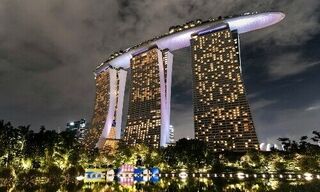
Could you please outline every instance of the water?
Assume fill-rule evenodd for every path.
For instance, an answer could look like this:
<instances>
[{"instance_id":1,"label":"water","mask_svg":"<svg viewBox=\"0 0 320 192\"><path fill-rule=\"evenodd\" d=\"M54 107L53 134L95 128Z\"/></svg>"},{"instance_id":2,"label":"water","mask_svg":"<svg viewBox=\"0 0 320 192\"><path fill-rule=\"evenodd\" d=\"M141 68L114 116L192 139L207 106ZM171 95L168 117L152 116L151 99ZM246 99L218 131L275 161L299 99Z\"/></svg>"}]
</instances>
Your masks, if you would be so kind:
<instances>
[{"instance_id":1,"label":"water","mask_svg":"<svg viewBox=\"0 0 320 192\"><path fill-rule=\"evenodd\" d=\"M241 172L233 173L229 172L219 173L210 173L206 172L194 173L186 172L186 170L182 170L169 173L160 173L158 168L153 168L149 170L144 168L135 168L129 165L124 165L117 171L110 170L105 172L101 169L87 169L84 177L82 178L84 182L82 189L86 191L170 191L221 191L252 192L281 191L320 191L320 174L303 173L277 173L273 172L265 173L245 173Z\"/></svg>"},{"instance_id":2,"label":"water","mask_svg":"<svg viewBox=\"0 0 320 192\"><path fill-rule=\"evenodd\" d=\"M181 192L190 191L212 191L241 192L258 191L256 192L265 191L306 191L310 192L314 191L316 192L320 191L320 179L314 179L308 181L304 179L299 180L295 179L288 180L288 179L280 180L282 179L274 179L270 178L266 179L237 179L209 178L188 178L184 179L178 178L159 178L159 180L151 181L152 180L144 181L138 181L132 178L125 178L119 179L119 178L109 182L90 183L86 183L81 187L85 191L153 191Z\"/></svg>"}]
</instances>

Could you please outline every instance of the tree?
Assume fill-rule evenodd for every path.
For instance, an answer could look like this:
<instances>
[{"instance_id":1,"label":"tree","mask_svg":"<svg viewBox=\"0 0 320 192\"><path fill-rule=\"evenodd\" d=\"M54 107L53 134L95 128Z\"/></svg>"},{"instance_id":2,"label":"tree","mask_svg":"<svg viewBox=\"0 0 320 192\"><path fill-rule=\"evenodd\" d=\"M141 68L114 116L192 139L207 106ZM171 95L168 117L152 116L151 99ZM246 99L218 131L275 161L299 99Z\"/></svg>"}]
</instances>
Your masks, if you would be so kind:
<instances>
[{"instance_id":1,"label":"tree","mask_svg":"<svg viewBox=\"0 0 320 192\"><path fill-rule=\"evenodd\" d=\"M300 167L301 171L306 172L317 172L320 168L318 160L318 158L314 156L307 156L306 155L302 156L302 157L298 159L298 166Z\"/></svg>"},{"instance_id":2,"label":"tree","mask_svg":"<svg viewBox=\"0 0 320 192\"><path fill-rule=\"evenodd\" d=\"M45 174L46 178L48 178L48 182L44 185L44 187L46 191L50 191L55 192L53 191L58 191L63 180L62 176L63 170L62 170L58 167L54 165L50 165L48 168L48 169Z\"/></svg>"},{"instance_id":3,"label":"tree","mask_svg":"<svg viewBox=\"0 0 320 192\"><path fill-rule=\"evenodd\" d=\"M316 141L318 145L319 144L320 138L320 132L318 131L315 131L311 132L315 135L311 138L315 143Z\"/></svg>"},{"instance_id":4,"label":"tree","mask_svg":"<svg viewBox=\"0 0 320 192\"><path fill-rule=\"evenodd\" d=\"M9 191L9 189L13 186L14 180L15 179L13 174L13 170L10 168L0 168L0 181L1 179L0 187L0 191Z\"/></svg>"},{"instance_id":5,"label":"tree","mask_svg":"<svg viewBox=\"0 0 320 192\"><path fill-rule=\"evenodd\" d=\"M213 157L204 142L199 140L193 139L188 140L184 138L177 141L175 146L170 146L165 149L163 154L164 156L164 160L170 165L175 167L180 165L185 166L189 168L200 168L211 162Z\"/></svg>"},{"instance_id":6,"label":"tree","mask_svg":"<svg viewBox=\"0 0 320 192\"><path fill-rule=\"evenodd\" d=\"M279 140L283 146L284 150L287 151L290 149L291 145L291 140L288 138L278 138L278 142Z\"/></svg>"},{"instance_id":7,"label":"tree","mask_svg":"<svg viewBox=\"0 0 320 192\"><path fill-rule=\"evenodd\" d=\"M308 142L306 141L308 138L308 136L302 136L300 139L299 145L299 149L302 150L306 150L307 148Z\"/></svg>"}]
</instances>

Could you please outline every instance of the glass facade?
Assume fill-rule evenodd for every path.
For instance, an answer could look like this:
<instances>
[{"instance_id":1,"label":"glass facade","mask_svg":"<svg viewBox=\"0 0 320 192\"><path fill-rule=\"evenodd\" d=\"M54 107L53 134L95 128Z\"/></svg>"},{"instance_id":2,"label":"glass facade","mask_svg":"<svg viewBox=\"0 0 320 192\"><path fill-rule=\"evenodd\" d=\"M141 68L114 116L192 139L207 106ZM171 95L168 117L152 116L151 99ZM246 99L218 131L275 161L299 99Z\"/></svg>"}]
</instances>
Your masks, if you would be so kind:
<instances>
[{"instance_id":1,"label":"glass facade","mask_svg":"<svg viewBox=\"0 0 320 192\"><path fill-rule=\"evenodd\" d=\"M258 149L258 142L245 92L244 84L241 75L240 57L239 48L239 39L236 31L231 31L226 24L223 28L219 27L219 30L214 30L204 33L194 34L191 39L193 82L194 123L195 129L195 138L207 142L208 146L215 151L223 151L227 150L240 151L244 151L250 149Z\"/></svg>"}]
</instances>

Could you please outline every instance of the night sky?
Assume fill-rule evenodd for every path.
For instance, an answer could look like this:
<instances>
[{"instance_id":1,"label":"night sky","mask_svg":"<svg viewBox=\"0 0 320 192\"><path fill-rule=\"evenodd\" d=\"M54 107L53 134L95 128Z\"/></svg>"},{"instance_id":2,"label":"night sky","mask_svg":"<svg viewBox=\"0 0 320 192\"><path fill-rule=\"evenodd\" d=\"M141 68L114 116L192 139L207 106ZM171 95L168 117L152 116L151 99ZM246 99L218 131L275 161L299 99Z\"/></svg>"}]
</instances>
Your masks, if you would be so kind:
<instances>
[{"instance_id":1,"label":"night sky","mask_svg":"<svg viewBox=\"0 0 320 192\"><path fill-rule=\"evenodd\" d=\"M205 0L177 0L173 1L165 0L152 1L96 0L87 1L65 0L18 1L12 0L0 0L0 118L11 122L15 125L24 125L31 124L31 128L37 131L42 124L48 129L64 130L68 121L83 118L90 120L92 115L95 95L94 69L113 52L131 46L160 34L167 32L170 26L182 24L192 20L239 14L246 12L282 11L287 15L283 21L271 27L240 35L243 75L256 129L260 142L272 142L281 137L298 137L309 134L314 130L320 130L320 0L266 0L262 1L238 0L209 1ZM191 81L191 62L190 49L188 48L174 52L174 71L172 93L172 123L175 128L176 139L193 135Z\"/></svg>"}]
</instances>

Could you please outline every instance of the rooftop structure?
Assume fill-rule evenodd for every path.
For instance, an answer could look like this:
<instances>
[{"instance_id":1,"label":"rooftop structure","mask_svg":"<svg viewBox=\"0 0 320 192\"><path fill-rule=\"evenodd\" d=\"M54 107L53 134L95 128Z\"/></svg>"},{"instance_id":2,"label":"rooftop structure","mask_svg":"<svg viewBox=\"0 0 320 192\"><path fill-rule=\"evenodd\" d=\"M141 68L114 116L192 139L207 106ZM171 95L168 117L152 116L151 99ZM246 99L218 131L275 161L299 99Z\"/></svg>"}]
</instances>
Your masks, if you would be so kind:
<instances>
[{"instance_id":1,"label":"rooftop structure","mask_svg":"<svg viewBox=\"0 0 320 192\"><path fill-rule=\"evenodd\" d=\"M285 17L285 14L281 12L270 12L260 13L255 12L251 13L245 13L241 15L230 16L226 17L219 17L215 19L211 19L204 21L199 20L188 22L185 24L180 26L170 27L169 32L162 35L157 36L151 39L136 45L120 51L114 53L109 56L106 61L102 62L96 69L96 74L103 70L109 65L119 68L130 68L130 60L133 54L145 51L150 47L156 45L161 49L169 49L169 51L173 51L190 46L191 34L199 32L203 30L210 30L208 29L213 28L218 24L225 23L229 24L230 30L237 30L239 35L240 34L260 29L270 26L279 22Z\"/></svg>"}]
</instances>

